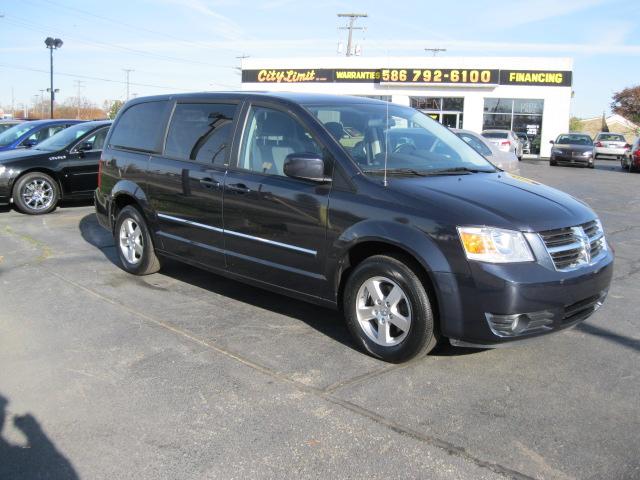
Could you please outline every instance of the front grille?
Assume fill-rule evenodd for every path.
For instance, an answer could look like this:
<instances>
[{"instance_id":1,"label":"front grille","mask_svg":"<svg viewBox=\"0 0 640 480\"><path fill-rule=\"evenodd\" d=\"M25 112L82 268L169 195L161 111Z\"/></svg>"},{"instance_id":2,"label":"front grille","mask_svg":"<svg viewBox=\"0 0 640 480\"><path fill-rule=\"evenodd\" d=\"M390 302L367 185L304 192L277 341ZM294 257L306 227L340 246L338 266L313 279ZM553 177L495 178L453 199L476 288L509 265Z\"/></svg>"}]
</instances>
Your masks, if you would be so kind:
<instances>
[{"instance_id":1,"label":"front grille","mask_svg":"<svg viewBox=\"0 0 640 480\"><path fill-rule=\"evenodd\" d=\"M557 271L568 271L596 262L606 249L606 243L602 227L598 219L576 226L544 231L539 233L554 264Z\"/></svg>"}]
</instances>

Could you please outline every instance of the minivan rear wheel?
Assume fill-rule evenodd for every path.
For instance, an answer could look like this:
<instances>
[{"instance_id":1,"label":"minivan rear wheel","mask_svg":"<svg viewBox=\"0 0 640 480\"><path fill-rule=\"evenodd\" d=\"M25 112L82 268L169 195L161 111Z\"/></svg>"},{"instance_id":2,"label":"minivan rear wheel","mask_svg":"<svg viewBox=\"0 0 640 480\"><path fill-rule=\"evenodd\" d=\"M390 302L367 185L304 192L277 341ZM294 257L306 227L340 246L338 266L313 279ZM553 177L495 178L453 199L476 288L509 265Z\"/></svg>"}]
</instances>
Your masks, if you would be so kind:
<instances>
[{"instance_id":1,"label":"minivan rear wheel","mask_svg":"<svg viewBox=\"0 0 640 480\"><path fill-rule=\"evenodd\" d=\"M343 298L344 303L343 307L348 327L356 342L361 348L373 356L389 362L401 362L419 356L426 355L437 343L432 309L428 294L419 276L401 256L376 255L364 260L355 268L346 283Z\"/></svg>"},{"instance_id":2,"label":"minivan rear wheel","mask_svg":"<svg viewBox=\"0 0 640 480\"><path fill-rule=\"evenodd\" d=\"M137 275L146 275L154 273L160 270L161 264L155 252L154 246L145 221L139 210L132 206L125 206L118 214L114 231L114 240L122 268L128 272Z\"/></svg>"}]
</instances>

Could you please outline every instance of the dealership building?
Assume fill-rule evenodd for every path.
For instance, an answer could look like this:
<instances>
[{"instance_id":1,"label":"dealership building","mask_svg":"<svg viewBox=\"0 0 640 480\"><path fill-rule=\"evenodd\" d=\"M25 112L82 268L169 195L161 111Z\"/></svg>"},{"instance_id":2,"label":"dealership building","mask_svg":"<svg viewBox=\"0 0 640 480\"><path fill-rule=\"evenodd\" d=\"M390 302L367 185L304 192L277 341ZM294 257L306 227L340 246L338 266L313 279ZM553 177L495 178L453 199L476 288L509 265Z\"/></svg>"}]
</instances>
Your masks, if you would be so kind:
<instances>
[{"instance_id":1,"label":"dealership building","mask_svg":"<svg viewBox=\"0 0 640 480\"><path fill-rule=\"evenodd\" d=\"M417 108L447 126L480 132L487 129L506 129L526 133L531 140L532 152L547 158L550 152L550 141L568 130L572 92L572 58L497 57L327 57L309 58L246 58L242 64L242 90L290 91L354 95L375 98Z\"/></svg>"}]
</instances>

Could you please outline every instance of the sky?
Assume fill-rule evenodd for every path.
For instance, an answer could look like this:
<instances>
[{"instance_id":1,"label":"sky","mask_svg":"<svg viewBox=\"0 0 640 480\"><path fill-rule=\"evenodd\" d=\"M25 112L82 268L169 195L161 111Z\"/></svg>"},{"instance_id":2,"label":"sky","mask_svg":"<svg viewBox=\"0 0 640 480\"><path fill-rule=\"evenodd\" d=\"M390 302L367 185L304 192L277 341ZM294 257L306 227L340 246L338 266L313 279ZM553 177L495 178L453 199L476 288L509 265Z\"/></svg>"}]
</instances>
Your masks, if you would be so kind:
<instances>
[{"instance_id":1,"label":"sky","mask_svg":"<svg viewBox=\"0 0 640 480\"><path fill-rule=\"evenodd\" d=\"M640 0L484 0L439 2L419 0L374 1L238 0L81 0L0 0L0 105L23 104L31 104L49 84L49 53L44 44L47 35L64 40L62 48L54 52L55 87L60 89L59 100L78 95L78 80L81 94L101 107L104 100L124 99L126 95L125 69L130 69L130 94L139 96L175 92L240 89L239 57L293 57L336 56L338 41L346 41L346 32L337 29L345 22L335 14L347 12L366 12L369 16L357 23L367 30L355 32L355 39L362 47L362 56L422 56L426 47L447 48L440 56L558 56L574 58L572 114L584 118L608 112L612 93L640 82Z\"/></svg>"}]
</instances>

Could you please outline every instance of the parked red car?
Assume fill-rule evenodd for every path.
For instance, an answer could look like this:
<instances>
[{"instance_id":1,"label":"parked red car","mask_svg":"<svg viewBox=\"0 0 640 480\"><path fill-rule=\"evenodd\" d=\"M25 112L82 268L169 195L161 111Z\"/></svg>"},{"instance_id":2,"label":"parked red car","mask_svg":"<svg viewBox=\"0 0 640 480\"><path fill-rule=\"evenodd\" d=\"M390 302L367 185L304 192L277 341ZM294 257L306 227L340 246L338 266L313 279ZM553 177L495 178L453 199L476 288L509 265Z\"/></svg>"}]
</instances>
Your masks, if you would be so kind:
<instances>
[{"instance_id":1,"label":"parked red car","mask_svg":"<svg viewBox=\"0 0 640 480\"><path fill-rule=\"evenodd\" d=\"M636 138L631 148L626 150L625 155L621 159L621 167L624 169L628 169L629 172L632 172L636 170L640 170L640 137Z\"/></svg>"}]
</instances>

